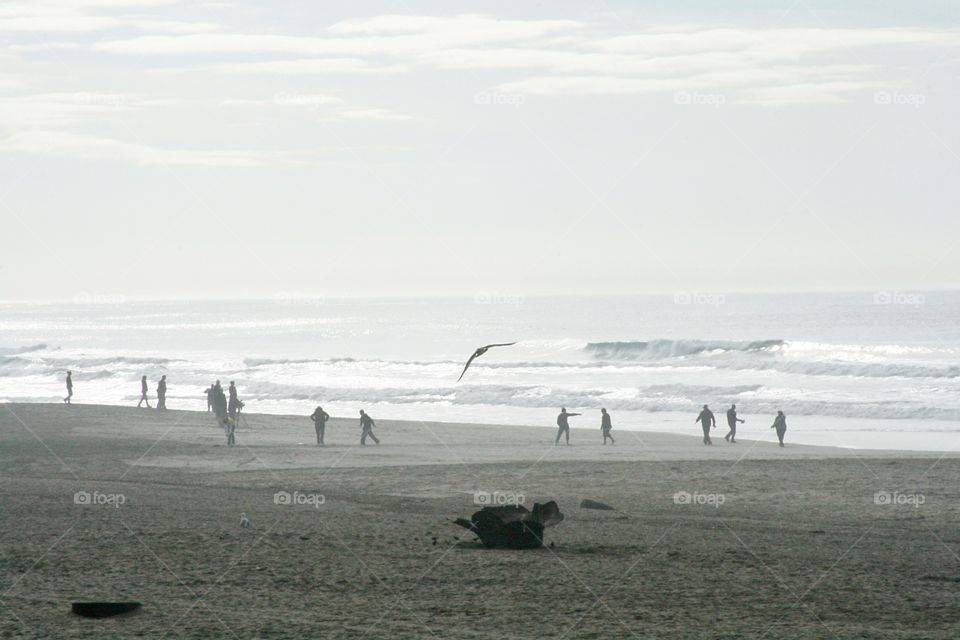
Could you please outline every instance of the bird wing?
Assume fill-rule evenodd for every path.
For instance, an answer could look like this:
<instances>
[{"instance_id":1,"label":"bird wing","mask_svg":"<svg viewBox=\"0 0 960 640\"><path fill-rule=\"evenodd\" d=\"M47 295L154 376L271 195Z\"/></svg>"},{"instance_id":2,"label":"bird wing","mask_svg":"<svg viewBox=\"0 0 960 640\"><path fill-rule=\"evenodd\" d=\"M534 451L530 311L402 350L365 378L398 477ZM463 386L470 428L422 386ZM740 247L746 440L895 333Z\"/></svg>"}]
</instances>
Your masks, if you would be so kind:
<instances>
[{"instance_id":1,"label":"bird wing","mask_svg":"<svg viewBox=\"0 0 960 640\"><path fill-rule=\"evenodd\" d=\"M516 344L516 341L508 343L500 343L487 345L483 347L485 349L502 346L510 346Z\"/></svg>"},{"instance_id":2,"label":"bird wing","mask_svg":"<svg viewBox=\"0 0 960 640\"><path fill-rule=\"evenodd\" d=\"M472 362L477 356L476 352L472 354L466 363L460 377L459 377L457 382L459 382L465 374L467 370Z\"/></svg>"}]
</instances>

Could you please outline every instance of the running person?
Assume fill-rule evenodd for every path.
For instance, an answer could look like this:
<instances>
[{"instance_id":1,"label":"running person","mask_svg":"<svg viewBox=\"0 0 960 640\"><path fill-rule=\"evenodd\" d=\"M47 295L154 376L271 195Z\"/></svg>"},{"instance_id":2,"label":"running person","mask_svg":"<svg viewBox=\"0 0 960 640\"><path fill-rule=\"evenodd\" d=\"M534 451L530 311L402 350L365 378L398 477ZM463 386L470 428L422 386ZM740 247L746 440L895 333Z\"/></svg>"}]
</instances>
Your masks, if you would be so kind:
<instances>
[{"instance_id":1,"label":"running person","mask_svg":"<svg viewBox=\"0 0 960 640\"><path fill-rule=\"evenodd\" d=\"M704 445L712 445L712 442L710 438L710 429L716 426L715 416L705 403L702 410L694 422L701 422L703 433L703 441Z\"/></svg>"},{"instance_id":2,"label":"running person","mask_svg":"<svg viewBox=\"0 0 960 640\"><path fill-rule=\"evenodd\" d=\"M569 417L582 415L578 413L568 413L564 406L557 418L558 431L555 442L555 446L559 444L559 441L562 435L565 435L566 441L566 445L569 446L569 442L570 436L568 420Z\"/></svg>"}]
</instances>

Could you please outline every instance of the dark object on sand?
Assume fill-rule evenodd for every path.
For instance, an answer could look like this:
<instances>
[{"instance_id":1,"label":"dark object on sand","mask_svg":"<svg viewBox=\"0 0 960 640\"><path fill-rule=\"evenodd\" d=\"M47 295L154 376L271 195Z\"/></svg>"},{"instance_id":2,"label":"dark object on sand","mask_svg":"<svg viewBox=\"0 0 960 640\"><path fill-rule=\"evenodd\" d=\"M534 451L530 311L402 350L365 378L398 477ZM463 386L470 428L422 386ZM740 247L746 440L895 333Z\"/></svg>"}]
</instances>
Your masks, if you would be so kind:
<instances>
[{"instance_id":1,"label":"dark object on sand","mask_svg":"<svg viewBox=\"0 0 960 640\"><path fill-rule=\"evenodd\" d=\"M555 501L551 501L544 504L536 503L531 512L521 505L486 507L474 513L469 521L459 517L455 523L469 530L479 537L484 546L491 548L524 549L543 547L543 528L558 524L564 517Z\"/></svg>"},{"instance_id":2,"label":"dark object on sand","mask_svg":"<svg viewBox=\"0 0 960 640\"><path fill-rule=\"evenodd\" d=\"M608 510L613 511L617 511L614 507L594 500L584 499L580 504L580 509Z\"/></svg>"},{"instance_id":3,"label":"dark object on sand","mask_svg":"<svg viewBox=\"0 0 960 640\"><path fill-rule=\"evenodd\" d=\"M136 602L72 602L72 613L89 618L104 618L129 613L140 609L142 603Z\"/></svg>"}]
</instances>

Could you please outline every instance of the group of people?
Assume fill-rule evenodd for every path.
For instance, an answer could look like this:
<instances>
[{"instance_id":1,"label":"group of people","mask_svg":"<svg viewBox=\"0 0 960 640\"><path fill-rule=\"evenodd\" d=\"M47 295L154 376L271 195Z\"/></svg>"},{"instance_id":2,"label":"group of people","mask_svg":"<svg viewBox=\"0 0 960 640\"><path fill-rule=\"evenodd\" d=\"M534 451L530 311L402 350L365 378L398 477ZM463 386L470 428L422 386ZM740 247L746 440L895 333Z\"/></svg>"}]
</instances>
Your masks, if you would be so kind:
<instances>
[{"instance_id":1,"label":"group of people","mask_svg":"<svg viewBox=\"0 0 960 640\"><path fill-rule=\"evenodd\" d=\"M157 396L157 403L156 408L159 410L166 410L166 394L167 390L166 375L162 375L158 382L156 390ZM137 406L139 409L145 401L147 408L152 408L149 401L148 392L148 385L147 376L143 375L141 379L141 396ZM68 389L72 392L72 385L68 385Z\"/></svg>"},{"instance_id":2,"label":"group of people","mask_svg":"<svg viewBox=\"0 0 960 640\"><path fill-rule=\"evenodd\" d=\"M570 441L570 428L568 420L571 417L583 415L579 413L567 412L567 408L563 407L557 417L558 431L555 440L555 446L559 444L561 437L565 437L565 442L569 447ZM611 434L612 428L612 420L610 415L605 408L601 408L601 429L603 440L603 445L606 445L609 438L611 444L615 444L615 440Z\"/></svg>"},{"instance_id":3,"label":"group of people","mask_svg":"<svg viewBox=\"0 0 960 640\"><path fill-rule=\"evenodd\" d=\"M376 444L380 445L380 441L373 432L375 421L362 409L359 411L361 432L360 442L361 446L365 446L368 437ZM326 422L330 419L330 415L323 410L322 406L318 406L310 417L314 423L317 440L317 446L325 446L324 439Z\"/></svg>"},{"instance_id":4,"label":"group of people","mask_svg":"<svg viewBox=\"0 0 960 640\"><path fill-rule=\"evenodd\" d=\"M703 431L703 445L713 445L710 436L710 430L716 427L716 420L715 416L706 403L694 422L700 423ZM737 424L746 422L737 415L736 405L734 403L726 413L729 430L724 439L730 443L735 443ZM780 448L784 446L784 438L787 427L784 411L778 411L771 428L776 430Z\"/></svg>"},{"instance_id":5,"label":"group of people","mask_svg":"<svg viewBox=\"0 0 960 640\"><path fill-rule=\"evenodd\" d=\"M239 399L235 382L231 381L226 394L217 379L206 391L207 411L213 412L226 434L228 446L235 446L235 432L240 413L244 405ZM704 445L713 445L709 432L716 427L716 417L705 403L695 421L701 424ZM557 417L558 431L555 440L555 446L559 444L561 437L565 437L566 444L570 445L570 433L569 418L583 414L568 412L564 406ZM325 425L331 416L319 405L309 418L314 422L318 446L324 446ZM375 444L381 443L372 431L376 423L364 410L360 410L361 445L365 447L368 436ZM734 403L726 412L729 430L723 439L732 444L736 443L737 424L746 422L739 417ZM605 408L601 408L601 428L604 446L610 440L611 445L616 443L612 435L612 418ZM784 446L784 438L787 427L784 411L778 411L771 428L776 430L780 448ZM166 410L166 375L162 375L157 385L157 409ZM147 408L151 408L149 401L147 375L141 377L141 395L138 408L145 402ZM71 404L73 392L72 371L67 371L66 380L67 396L62 400L67 404Z\"/></svg>"},{"instance_id":6,"label":"group of people","mask_svg":"<svg viewBox=\"0 0 960 640\"><path fill-rule=\"evenodd\" d=\"M214 413L219 424L224 430L227 440L227 446L235 446L235 432L244 403L238 398L238 391L234 381L230 381L227 393L225 393L221 385L220 380L216 380L205 392L207 400L207 411Z\"/></svg>"}]
</instances>

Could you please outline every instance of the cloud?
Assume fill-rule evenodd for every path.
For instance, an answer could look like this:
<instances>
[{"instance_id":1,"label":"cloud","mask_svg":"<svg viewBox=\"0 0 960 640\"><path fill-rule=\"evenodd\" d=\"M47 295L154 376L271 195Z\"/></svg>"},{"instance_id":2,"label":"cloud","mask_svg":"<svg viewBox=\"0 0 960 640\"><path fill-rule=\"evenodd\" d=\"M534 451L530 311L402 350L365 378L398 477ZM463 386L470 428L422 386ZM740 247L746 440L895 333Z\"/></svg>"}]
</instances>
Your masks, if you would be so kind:
<instances>
[{"instance_id":1,"label":"cloud","mask_svg":"<svg viewBox=\"0 0 960 640\"><path fill-rule=\"evenodd\" d=\"M47 156L75 158L94 160L122 160L145 166L165 165L170 166L215 167L260 167L275 164L279 161L290 161L305 154L293 152L271 152L248 150L210 150L168 149L91 135L60 131L30 131L13 134L0 140L0 151L27 153Z\"/></svg>"},{"instance_id":2,"label":"cloud","mask_svg":"<svg viewBox=\"0 0 960 640\"><path fill-rule=\"evenodd\" d=\"M276 60L257 62L240 62L219 64L206 67L202 70L232 74L265 74L288 75L319 75L332 74L363 75L398 74L406 71L407 67L403 65L382 65L371 63L365 60L353 58L303 58L305 59Z\"/></svg>"},{"instance_id":3,"label":"cloud","mask_svg":"<svg viewBox=\"0 0 960 640\"><path fill-rule=\"evenodd\" d=\"M159 33L187 33L217 31L222 28L218 23L181 21L143 15L143 10L177 4L172 0L8 0L0 5L0 33L16 34L21 33L47 35L53 33L83 34L109 30L131 29Z\"/></svg>"},{"instance_id":4,"label":"cloud","mask_svg":"<svg viewBox=\"0 0 960 640\"><path fill-rule=\"evenodd\" d=\"M181 35L150 35L102 41L92 45L98 51L137 56L205 55L217 57L295 55L300 58L280 60L229 60L199 67L220 73L307 74L358 75L405 72L423 67L445 71L487 71L501 73L498 90L539 95L632 95L722 83L715 89L749 92L740 103L790 104L789 96L797 96L797 105L819 100L834 101L874 80L877 53L889 55L890 47L941 48L960 44L958 31L911 28L715 28L687 25L655 25L625 33L622 24L614 25L619 34L599 25L569 20L500 20L490 16L470 14L456 16L389 15L338 22L314 36L276 34L196 33ZM796 85L792 91L782 87L786 84ZM858 64L838 64L851 59Z\"/></svg>"}]
</instances>

